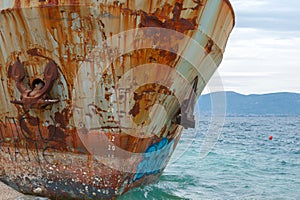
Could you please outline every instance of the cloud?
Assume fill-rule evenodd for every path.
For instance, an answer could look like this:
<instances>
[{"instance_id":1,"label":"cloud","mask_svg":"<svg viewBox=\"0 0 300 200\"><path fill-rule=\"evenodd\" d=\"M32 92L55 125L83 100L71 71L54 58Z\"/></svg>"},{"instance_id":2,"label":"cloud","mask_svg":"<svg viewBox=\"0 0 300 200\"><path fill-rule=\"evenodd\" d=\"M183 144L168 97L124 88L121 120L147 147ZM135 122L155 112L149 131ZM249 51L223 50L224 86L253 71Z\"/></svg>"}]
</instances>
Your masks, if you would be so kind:
<instances>
[{"instance_id":1,"label":"cloud","mask_svg":"<svg viewBox=\"0 0 300 200\"><path fill-rule=\"evenodd\" d=\"M231 90L246 94L257 93L265 93L283 91L300 92L300 59L299 55L300 49L300 0L294 0L285 1L279 0L230 0L233 6L236 14L236 25L229 39L222 63L218 71L222 79L225 90Z\"/></svg>"},{"instance_id":2,"label":"cloud","mask_svg":"<svg viewBox=\"0 0 300 200\"><path fill-rule=\"evenodd\" d=\"M280 31L281 30L300 31L300 25L299 21L300 15L300 0L291 0L287 1L277 0L231 0L236 13L237 18L236 19L236 26L239 27L257 28L269 30L276 30Z\"/></svg>"},{"instance_id":3,"label":"cloud","mask_svg":"<svg viewBox=\"0 0 300 200\"><path fill-rule=\"evenodd\" d=\"M255 8L257 9L258 8L263 9L267 4L268 6L268 2L263 0L254 0L250 1L244 0L231 0L231 2L233 6L237 13L239 10L240 12L252 10Z\"/></svg>"}]
</instances>

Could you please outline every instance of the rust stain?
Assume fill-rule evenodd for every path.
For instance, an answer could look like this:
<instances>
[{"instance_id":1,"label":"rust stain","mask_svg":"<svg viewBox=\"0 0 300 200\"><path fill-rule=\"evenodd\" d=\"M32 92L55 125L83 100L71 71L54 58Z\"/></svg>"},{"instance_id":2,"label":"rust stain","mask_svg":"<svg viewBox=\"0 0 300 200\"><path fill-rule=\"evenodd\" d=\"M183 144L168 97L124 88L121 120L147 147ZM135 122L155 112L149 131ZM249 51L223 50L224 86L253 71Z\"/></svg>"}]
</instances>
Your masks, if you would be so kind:
<instances>
[{"instance_id":1,"label":"rust stain","mask_svg":"<svg viewBox=\"0 0 300 200\"><path fill-rule=\"evenodd\" d=\"M207 43L205 47L205 51L208 55L212 50L212 48L214 44L213 40L210 39Z\"/></svg>"},{"instance_id":2,"label":"rust stain","mask_svg":"<svg viewBox=\"0 0 300 200\"><path fill-rule=\"evenodd\" d=\"M43 109L49 105L56 103L60 100L54 99L48 99L48 93L52 87L54 82L58 77L57 65L52 61L47 64L44 71L44 81L39 79L35 79L32 83L31 90L26 89L23 82L25 77L25 71L24 66L18 59L14 64L9 66L8 73L8 77L14 79L15 82L18 89L21 94L20 100L11 100L12 103L24 106L26 109L33 108L39 108Z\"/></svg>"},{"instance_id":3,"label":"rust stain","mask_svg":"<svg viewBox=\"0 0 300 200\"><path fill-rule=\"evenodd\" d=\"M171 7L169 4L166 4L162 10L163 15L159 15L160 13L158 12L153 14L149 14L145 12L142 13L142 17L140 27L160 27L170 29L172 29L183 33L184 32L188 30L193 30L197 28L196 18L190 19L185 19L180 17L181 15L182 10L186 9L184 8L183 7L183 3L176 2L173 9L171 11ZM173 17L172 18L168 18L168 13L167 15L168 10L170 13L170 10L172 13Z\"/></svg>"},{"instance_id":4,"label":"rust stain","mask_svg":"<svg viewBox=\"0 0 300 200\"><path fill-rule=\"evenodd\" d=\"M0 69L1 77L0 88L1 96L0 115L0 170L5 176L0 175L0 180L25 193L48 197L55 199L113 199L132 188L154 182L161 174L178 142L182 129L174 119L180 112L179 104L174 91L187 86L176 83L177 80L168 80L167 85L176 87L174 90L154 82L150 84L143 85L132 92L132 88L137 86L138 80L128 80L129 88L124 87L119 96L121 103L117 101L117 82L128 72L134 68L147 63L160 63L177 70L182 59L176 52L188 44L182 42L183 38L166 34L154 35L144 32L143 38L130 41L125 38L120 39L118 48L108 48L115 41L108 41L106 47L90 62L90 56L97 47L101 46L102 42L121 32L141 27L155 27L171 29L190 37L195 33L203 31L202 49L198 49L217 62L221 54L218 44L225 44L229 33L234 23L232 9L228 1L214 1L221 5L222 14L211 13L212 17L217 16L208 29L213 27L212 33L206 35L206 30L197 31L201 26L202 15L210 1L195 0L191 1L177 0L172 1L162 0L140 1L136 0L116 1L76 0L28 0L24 1L14 0L10 8L0 9L0 48L3 52L0 56ZM144 154L150 146L154 146L164 138L174 146L161 162L162 169L155 174L148 173L136 180L140 164L145 158L141 157L134 159L124 153L116 154L121 150L127 152ZM146 126L151 123L150 114L153 107L158 104L168 111L166 122L158 131L153 131L149 137L139 137L143 132L124 125L119 121L131 119L138 126ZM153 40L153 48L135 49L120 56L112 63L107 61L110 56L119 53L128 46L138 47L138 42L147 44L148 40ZM196 75L189 71L187 66L183 71L186 79L191 82ZM163 75L160 71L155 74L148 74L150 80L164 75L167 80L168 74ZM110 63L109 68L101 74L98 68ZM100 151L101 156L93 154L89 145ZM95 99L89 96L93 88L98 92ZM98 81L96 86L89 85L94 79ZM114 158L122 155L126 162ZM157 124L150 128L156 129L161 120L157 119ZM103 160L108 160L112 165L104 164ZM38 183L41 187L37 189L34 183ZM87 77L76 82L76 78ZM128 168L130 172L119 169ZM204 86L197 83L200 88L197 92ZM195 58L196 63L202 58ZM86 71L80 71L84 66ZM173 50L168 51L161 47ZM40 191L37 195L35 191Z\"/></svg>"},{"instance_id":5,"label":"rust stain","mask_svg":"<svg viewBox=\"0 0 300 200\"><path fill-rule=\"evenodd\" d=\"M16 0L14 6L16 8L20 8L21 6L21 0Z\"/></svg>"}]
</instances>

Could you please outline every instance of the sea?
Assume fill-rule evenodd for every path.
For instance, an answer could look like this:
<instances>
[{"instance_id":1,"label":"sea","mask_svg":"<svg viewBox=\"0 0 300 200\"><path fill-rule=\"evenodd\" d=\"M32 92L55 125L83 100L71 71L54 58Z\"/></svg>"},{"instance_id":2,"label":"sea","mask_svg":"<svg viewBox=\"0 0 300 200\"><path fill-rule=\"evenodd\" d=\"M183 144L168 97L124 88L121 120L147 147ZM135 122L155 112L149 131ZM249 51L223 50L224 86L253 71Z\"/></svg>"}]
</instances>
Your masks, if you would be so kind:
<instances>
[{"instance_id":1,"label":"sea","mask_svg":"<svg viewBox=\"0 0 300 200\"><path fill-rule=\"evenodd\" d=\"M169 163L160 179L157 183L132 190L117 199L120 200L140 200L144 199L155 200L177 200L184 199L188 200L215 199L259 199L263 200L270 199L276 199L281 200L286 199L300 200L300 117L273 116L231 117L225 117L221 129L211 129L212 117L198 117L196 129L188 130L184 131L181 139ZM204 148L206 153L202 153Z\"/></svg>"},{"instance_id":2,"label":"sea","mask_svg":"<svg viewBox=\"0 0 300 200\"><path fill-rule=\"evenodd\" d=\"M253 117L226 117L221 132L216 135L215 142L211 150L206 156L201 155L201 150L206 138L215 134L213 130L208 131L212 121L210 117L200 117L197 123L197 133L194 134L189 131L185 131L182 136L181 140L174 153L173 157L165 170L158 183L141 188L132 190L120 198L120 200L135 200L147 199L151 200L174 199L189 199L193 200L208 199L259 199L263 200L270 199L276 199L281 200L285 199L296 200L300 200L300 117L292 117L257 116Z\"/></svg>"}]
</instances>

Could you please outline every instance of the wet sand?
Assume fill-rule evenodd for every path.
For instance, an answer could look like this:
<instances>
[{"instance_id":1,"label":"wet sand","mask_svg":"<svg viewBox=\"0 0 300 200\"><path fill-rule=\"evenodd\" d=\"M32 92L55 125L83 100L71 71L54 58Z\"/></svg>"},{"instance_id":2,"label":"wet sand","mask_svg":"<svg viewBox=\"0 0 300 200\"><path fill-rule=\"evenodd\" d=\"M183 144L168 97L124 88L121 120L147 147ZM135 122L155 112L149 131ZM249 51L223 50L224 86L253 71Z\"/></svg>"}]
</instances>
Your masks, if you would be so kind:
<instances>
[{"instance_id":1,"label":"wet sand","mask_svg":"<svg viewBox=\"0 0 300 200\"><path fill-rule=\"evenodd\" d=\"M24 196L20 193L19 193L13 189L4 184L5 183L0 182L0 200L14 200L19 197Z\"/></svg>"}]
</instances>

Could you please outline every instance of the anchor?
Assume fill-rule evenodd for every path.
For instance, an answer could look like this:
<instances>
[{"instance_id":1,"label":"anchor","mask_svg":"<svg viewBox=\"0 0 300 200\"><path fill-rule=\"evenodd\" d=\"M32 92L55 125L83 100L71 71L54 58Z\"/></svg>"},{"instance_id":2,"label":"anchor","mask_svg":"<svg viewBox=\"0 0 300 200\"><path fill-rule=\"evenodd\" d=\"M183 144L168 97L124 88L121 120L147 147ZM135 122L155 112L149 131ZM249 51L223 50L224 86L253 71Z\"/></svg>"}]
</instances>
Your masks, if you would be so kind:
<instances>
[{"instance_id":1,"label":"anchor","mask_svg":"<svg viewBox=\"0 0 300 200\"><path fill-rule=\"evenodd\" d=\"M198 81L198 77L197 75L193 81L193 86L190 94L188 99L185 99L182 103L181 110L179 114L177 115L176 120L177 124L179 124L185 128L186 129L191 128L195 128L195 123L194 114L194 109L196 96Z\"/></svg>"},{"instance_id":2,"label":"anchor","mask_svg":"<svg viewBox=\"0 0 300 200\"><path fill-rule=\"evenodd\" d=\"M54 61L49 61L45 68L44 73L44 81L40 79L35 79L32 83L31 89L29 89L24 85L23 81L25 77L25 71L24 66L18 58L14 64L9 66L8 73L8 77L14 80L17 88L21 94L20 100L15 100L9 101L14 104L21 105L27 109L35 108L39 109L43 109L50 105L60 102L58 99L48 99L48 93L53 86L54 82L58 77L58 67Z\"/></svg>"}]
</instances>

